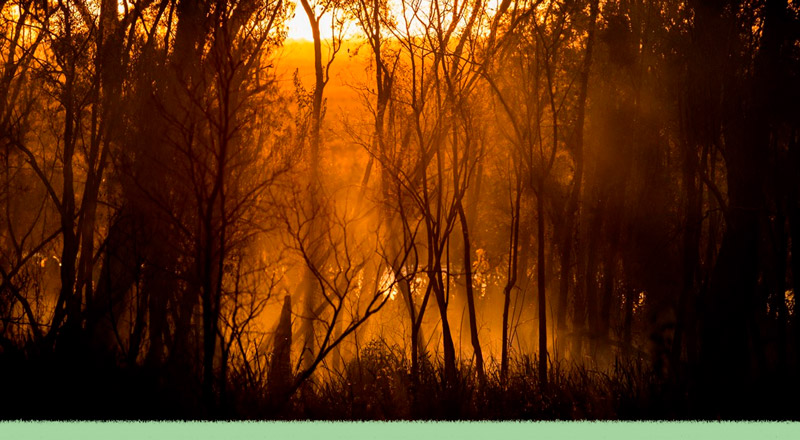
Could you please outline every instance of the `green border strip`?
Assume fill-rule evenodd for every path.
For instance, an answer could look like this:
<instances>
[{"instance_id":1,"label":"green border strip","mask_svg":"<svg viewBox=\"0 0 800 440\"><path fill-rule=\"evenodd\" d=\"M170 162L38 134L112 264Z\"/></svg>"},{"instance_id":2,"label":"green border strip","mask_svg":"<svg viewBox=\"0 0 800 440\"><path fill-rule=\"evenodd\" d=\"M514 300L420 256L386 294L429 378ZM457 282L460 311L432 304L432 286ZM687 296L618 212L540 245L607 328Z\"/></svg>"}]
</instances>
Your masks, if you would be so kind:
<instances>
[{"instance_id":1,"label":"green border strip","mask_svg":"<svg viewBox=\"0 0 800 440\"><path fill-rule=\"evenodd\" d=\"M675 439L681 440L722 438L726 439L800 439L800 423L788 422L549 422L216 422L210 423L196 422L4 422L0 424L0 439L78 439L82 440L103 439L137 440L185 438L194 440L211 439L285 439L356 440L360 439L401 440L417 440L421 438L466 440L471 439L479 440L528 438L557 440L579 438L619 440L626 439L648 440Z\"/></svg>"}]
</instances>

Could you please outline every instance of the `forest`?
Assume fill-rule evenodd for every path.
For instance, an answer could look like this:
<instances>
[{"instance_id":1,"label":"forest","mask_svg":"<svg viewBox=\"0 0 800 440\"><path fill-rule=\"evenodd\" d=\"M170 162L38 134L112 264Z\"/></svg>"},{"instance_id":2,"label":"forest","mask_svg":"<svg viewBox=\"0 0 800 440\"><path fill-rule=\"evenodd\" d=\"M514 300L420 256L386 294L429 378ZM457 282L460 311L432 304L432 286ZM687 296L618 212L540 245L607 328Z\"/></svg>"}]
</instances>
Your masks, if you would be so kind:
<instances>
[{"instance_id":1,"label":"forest","mask_svg":"<svg viewBox=\"0 0 800 440\"><path fill-rule=\"evenodd\" d=\"M800 161L800 3L793 0L298 0L4 0L0 4L0 418L32 420L800 420L800 308L795 308L796 280L800 273ZM303 43L287 39L290 21L298 17L308 24L312 38ZM292 69L290 57L307 67Z\"/></svg>"}]
</instances>

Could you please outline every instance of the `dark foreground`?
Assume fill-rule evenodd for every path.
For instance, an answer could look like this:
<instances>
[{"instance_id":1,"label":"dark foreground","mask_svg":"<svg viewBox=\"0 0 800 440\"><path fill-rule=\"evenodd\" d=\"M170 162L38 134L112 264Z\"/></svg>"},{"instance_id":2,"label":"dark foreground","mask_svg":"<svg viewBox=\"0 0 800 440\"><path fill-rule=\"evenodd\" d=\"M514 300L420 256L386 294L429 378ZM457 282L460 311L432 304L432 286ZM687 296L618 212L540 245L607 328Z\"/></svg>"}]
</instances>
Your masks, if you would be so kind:
<instances>
[{"instance_id":1,"label":"dark foreground","mask_svg":"<svg viewBox=\"0 0 800 440\"><path fill-rule=\"evenodd\" d=\"M616 361L607 372L561 363L552 366L547 387L543 389L536 374L535 359L525 358L513 362L507 385L503 387L494 366L490 366L485 387L481 388L467 366L461 365L459 385L448 393L440 384L441 372L438 365L425 361L416 387L411 379L407 361L385 346L370 344L358 361L349 362L342 372L303 387L287 404L276 405L266 389L238 383L233 379L218 389L217 407L209 408L202 404L201 382L178 366L155 368L120 366L87 352L80 356L48 355L28 356L5 352L0 357L0 415L7 420L352 420L743 420L799 420L800 416L797 382L765 380L742 389L735 401L721 402L703 394L703 386L690 380L660 377L640 361Z\"/></svg>"}]
</instances>

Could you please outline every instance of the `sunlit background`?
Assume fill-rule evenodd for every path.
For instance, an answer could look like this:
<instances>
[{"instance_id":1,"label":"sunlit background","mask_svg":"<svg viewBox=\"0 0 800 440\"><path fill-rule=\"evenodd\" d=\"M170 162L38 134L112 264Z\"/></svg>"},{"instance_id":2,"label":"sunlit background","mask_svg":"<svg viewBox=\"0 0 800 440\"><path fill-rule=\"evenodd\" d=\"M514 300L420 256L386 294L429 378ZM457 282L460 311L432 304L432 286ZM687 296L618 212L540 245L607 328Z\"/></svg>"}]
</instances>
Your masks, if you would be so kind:
<instances>
[{"instance_id":1,"label":"sunlit background","mask_svg":"<svg viewBox=\"0 0 800 440\"><path fill-rule=\"evenodd\" d=\"M294 40L303 40L312 41L312 33L308 18L303 10L301 5L297 3L293 16L287 25L288 29L288 33L287 38ZM324 37L329 37L329 34Z\"/></svg>"},{"instance_id":2,"label":"sunlit background","mask_svg":"<svg viewBox=\"0 0 800 440\"><path fill-rule=\"evenodd\" d=\"M312 31L308 18L299 0L295 7L293 14L287 24L288 30L287 39L292 40L300 40L313 41ZM326 14L321 18L320 29L320 33L323 40L331 38L330 19L330 14Z\"/></svg>"}]
</instances>

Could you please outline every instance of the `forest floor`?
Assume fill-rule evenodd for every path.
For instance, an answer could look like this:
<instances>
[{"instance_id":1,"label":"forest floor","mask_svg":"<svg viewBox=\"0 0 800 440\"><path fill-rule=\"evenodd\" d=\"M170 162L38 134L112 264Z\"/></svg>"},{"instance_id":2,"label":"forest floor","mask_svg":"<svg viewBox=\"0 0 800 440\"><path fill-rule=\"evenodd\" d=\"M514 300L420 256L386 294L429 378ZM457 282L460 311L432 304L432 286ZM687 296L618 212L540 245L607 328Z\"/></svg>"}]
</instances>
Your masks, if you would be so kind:
<instances>
[{"instance_id":1,"label":"forest floor","mask_svg":"<svg viewBox=\"0 0 800 440\"><path fill-rule=\"evenodd\" d=\"M460 365L458 383L447 391L441 384L442 370L437 363L423 359L418 381L412 381L408 360L388 349L373 346L354 361L349 362L336 374L317 374L286 403L276 409L265 386L242 383L229 378L224 390L217 390L220 404L211 412L201 404L200 382L187 366L148 368L139 366L125 367L90 358L24 358L0 352L0 418L8 420L191 420L213 419L234 420L692 420L701 419L800 420L800 404L794 384L766 384L758 391L744 395L738 411L727 415L705 406L695 397L693 385L671 378L660 378L641 361L616 362L606 371L562 363L551 364L546 388L542 386L537 375L535 358L526 357L512 361L505 385L500 379L498 366L490 362L485 383L481 386L469 365Z\"/></svg>"}]
</instances>

